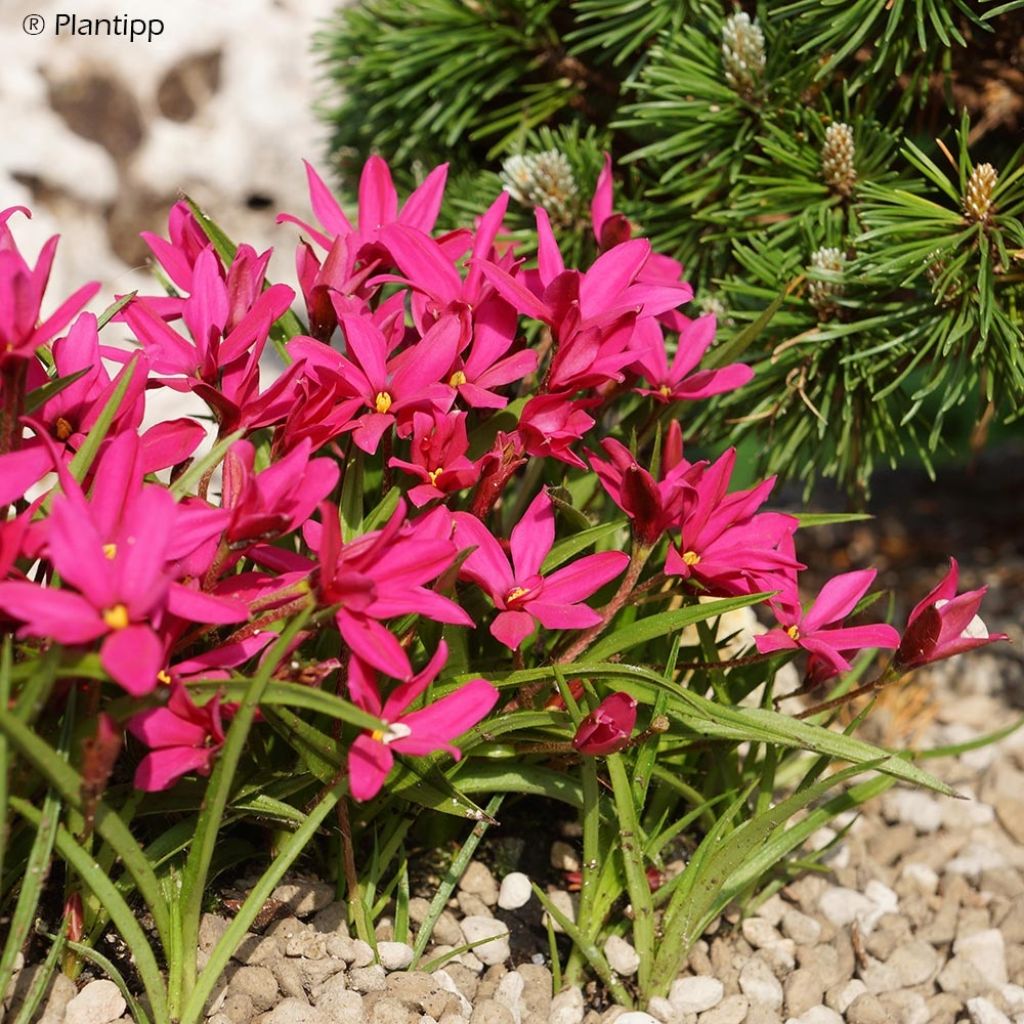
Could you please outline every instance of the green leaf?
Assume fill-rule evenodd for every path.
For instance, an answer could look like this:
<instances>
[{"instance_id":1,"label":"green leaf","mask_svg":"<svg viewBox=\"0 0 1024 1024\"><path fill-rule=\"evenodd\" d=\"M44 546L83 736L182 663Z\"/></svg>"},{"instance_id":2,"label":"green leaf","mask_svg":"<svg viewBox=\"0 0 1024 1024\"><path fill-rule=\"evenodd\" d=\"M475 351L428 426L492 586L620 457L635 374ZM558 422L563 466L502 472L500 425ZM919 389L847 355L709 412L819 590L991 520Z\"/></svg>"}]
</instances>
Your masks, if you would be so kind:
<instances>
[{"instance_id":1,"label":"green leaf","mask_svg":"<svg viewBox=\"0 0 1024 1024\"><path fill-rule=\"evenodd\" d=\"M864 513L806 513L794 512L789 514L798 519L801 528L872 520L875 516Z\"/></svg>"},{"instance_id":2,"label":"green leaf","mask_svg":"<svg viewBox=\"0 0 1024 1024\"><path fill-rule=\"evenodd\" d=\"M97 329L102 330L117 314L134 300L139 292L133 291L118 299L107 307L100 315L97 319Z\"/></svg>"},{"instance_id":3,"label":"green leaf","mask_svg":"<svg viewBox=\"0 0 1024 1024\"><path fill-rule=\"evenodd\" d=\"M542 574L548 574L575 556L606 539L613 536L626 526L626 520L618 519L612 522L591 526L556 543L552 548L541 567Z\"/></svg>"},{"instance_id":4,"label":"green leaf","mask_svg":"<svg viewBox=\"0 0 1024 1024\"><path fill-rule=\"evenodd\" d=\"M26 394L24 408L26 414L30 414L88 373L93 367L86 367L62 377L53 380Z\"/></svg>"},{"instance_id":5,"label":"green leaf","mask_svg":"<svg viewBox=\"0 0 1024 1024\"><path fill-rule=\"evenodd\" d=\"M187 496L198 485L205 475L222 462L229 448L244 435L244 430L240 429L219 440L208 453L196 461L170 485L168 489L177 502Z\"/></svg>"}]
</instances>

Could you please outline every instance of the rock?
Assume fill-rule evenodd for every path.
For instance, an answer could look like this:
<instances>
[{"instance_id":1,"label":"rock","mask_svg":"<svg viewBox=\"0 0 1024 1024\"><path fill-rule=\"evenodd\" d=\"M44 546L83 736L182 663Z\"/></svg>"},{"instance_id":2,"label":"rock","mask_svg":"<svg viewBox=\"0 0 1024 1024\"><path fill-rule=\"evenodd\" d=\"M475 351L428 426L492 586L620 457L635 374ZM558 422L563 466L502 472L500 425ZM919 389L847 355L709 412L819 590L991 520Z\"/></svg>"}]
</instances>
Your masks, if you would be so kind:
<instances>
[{"instance_id":1,"label":"rock","mask_svg":"<svg viewBox=\"0 0 1024 1024\"><path fill-rule=\"evenodd\" d=\"M915 789L895 789L888 792L882 800L883 812L890 821L911 824L920 834L929 834L939 830L943 820L943 809L940 801L928 793Z\"/></svg>"},{"instance_id":2,"label":"rock","mask_svg":"<svg viewBox=\"0 0 1024 1024\"><path fill-rule=\"evenodd\" d=\"M287 997L279 1002L271 1011L260 1018L261 1024L328 1024L327 1018L322 1010L294 997Z\"/></svg>"},{"instance_id":3,"label":"rock","mask_svg":"<svg viewBox=\"0 0 1024 1024\"><path fill-rule=\"evenodd\" d=\"M821 976L812 970L805 968L797 969L787 977L784 983L784 991L786 1012L791 1016L798 1017L807 1011L821 1004L824 992L824 985Z\"/></svg>"},{"instance_id":4,"label":"rock","mask_svg":"<svg viewBox=\"0 0 1024 1024\"><path fill-rule=\"evenodd\" d=\"M928 1024L929 1014L925 998L917 991L896 991L879 997L880 1002L889 1014L891 1019L899 1024Z\"/></svg>"},{"instance_id":5,"label":"rock","mask_svg":"<svg viewBox=\"0 0 1024 1024\"><path fill-rule=\"evenodd\" d=\"M694 1020L692 1015L688 1018L680 1018L670 1002L665 997L655 996L650 999L647 1006L647 1012L657 1020L661 1024L677 1024L681 1019Z\"/></svg>"},{"instance_id":6,"label":"rock","mask_svg":"<svg viewBox=\"0 0 1024 1024\"><path fill-rule=\"evenodd\" d=\"M121 1017L127 1006L126 1001L115 983L106 979L89 982L74 998L68 1002L65 1012L65 1024L109 1024Z\"/></svg>"},{"instance_id":7,"label":"rock","mask_svg":"<svg viewBox=\"0 0 1024 1024\"><path fill-rule=\"evenodd\" d=\"M377 944L378 955L381 965L388 971L401 971L409 967L413 960L414 956L413 948L406 943L384 941Z\"/></svg>"},{"instance_id":8,"label":"rock","mask_svg":"<svg viewBox=\"0 0 1024 1024\"><path fill-rule=\"evenodd\" d=\"M776 893L771 896L760 905L755 912L755 916L765 919L773 926L778 926L781 922L787 910L791 909L789 905Z\"/></svg>"},{"instance_id":9,"label":"rock","mask_svg":"<svg viewBox=\"0 0 1024 1024\"><path fill-rule=\"evenodd\" d=\"M327 954L331 957L349 963L353 962L356 957L355 940L346 935L338 934L327 935L325 946Z\"/></svg>"},{"instance_id":10,"label":"rock","mask_svg":"<svg viewBox=\"0 0 1024 1024\"><path fill-rule=\"evenodd\" d=\"M525 1009L524 1024L546 1024L551 1011L552 995L552 978L550 970L545 966L534 964L520 964L516 971L524 978L523 1002Z\"/></svg>"},{"instance_id":11,"label":"rock","mask_svg":"<svg viewBox=\"0 0 1024 1024\"><path fill-rule=\"evenodd\" d=\"M869 991L876 995L897 990L901 985L899 974L894 967L870 957L868 963L860 968L859 975Z\"/></svg>"},{"instance_id":12,"label":"rock","mask_svg":"<svg viewBox=\"0 0 1024 1024\"><path fill-rule=\"evenodd\" d=\"M219 940L227 930L229 923L227 919L220 915L210 914L203 914L201 918L198 939L199 949L203 952L209 954Z\"/></svg>"},{"instance_id":13,"label":"rock","mask_svg":"<svg viewBox=\"0 0 1024 1024\"><path fill-rule=\"evenodd\" d=\"M668 999L674 1010L679 1014L690 1014L701 1013L718 1006L724 996L724 985L719 979L705 976L678 978L672 984Z\"/></svg>"},{"instance_id":14,"label":"rock","mask_svg":"<svg viewBox=\"0 0 1024 1024\"><path fill-rule=\"evenodd\" d=\"M967 1000L966 1006L972 1024L1010 1024L1009 1018L988 1000L983 997L976 997Z\"/></svg>"},{"instance_id":15,"label":"rock","mask_svg":"<svg viewBox=\"0 0 1024 1024\"><path fill-rule=\"evenodd\" d=\"M747 1016L749 1008L749 1001L747 996L737 994L728 996L713 1009L707 1011L700 1016L698 1024L741 1024Z\"/></svg>"},{"instance_id":16,"label":"rock","mask_svg":"<svg viewBox=\"0 0 1024 1024\"><path fill-rule=\"evenodd\" d=\"M843 1024L843 1018L832 1009L824 1005L817 1005L807 1010L798 1017L790 1018L787 1024Z\"/></svg>"},{"instance_id":17,"label":"rock","mask_svg":"<svg viewBox=\"0 0 1024 1024\"><path fill-rule=\"evenodd\" d=\"M963 1004L960 998L950 993L939 993L926 1000L926 1006L929 1016L929 1024L954 1024L960 1014Z\"/></svg>"},{"instance_id":18,"label":"rock","mask_svg":"<svg viewBox=\"0 0 1024 1024\"><path fill-rule=\"evenodd\" d=\"M1013 797L1001 796L996 799L994 810L1000 824L1016 843L1024 845L1024 801Z\"/></svg>"},{"instance_id":19,"label":"rock","mask_svg":"<svg viewBox=\"0 0 1024 1024\"><path fill-rule=\"evenodd\" d=\"M511 872L502 879L497 900L497 904L500 908L508 910L518 909L526 904L533 896L531 881L527 875L521 872Z\"/></svg>"},{"instance_id":20,"label":"rock","mask_svg":"<svg viewBox=\"0 0 1024 1024\"><path fill-rule=\"evenodd\" d=\"M491 907L478 896L471 893L461 891L457 893L456 901L462 916L474 916L493 917Z\"/></svg>"},{"instance_id":21,"label":"rock","mask_svg":"<svg viewBox=\"0 0 1024 1024\"><path fill-rule=\"evenodd\" d=\"M275 938L267 936L262 936L252 933L247 933L233 955L233 959L245 965L258 965L281 955L282 949Z\"/></svg>"},{"instance_id":22,"label":"rock","mask_svg":"<svg viewBox=\"0 0 1024 1024\"><path fill-rule=\"evenodd\" d=\"M559 839L552 843L550 854L550 865L557 870L568 872L580 870L580 861L576 850L569 844Z\"/></svg>"},{"instance_id":23,"label":"rock","mask_svg":"<svg viewBox=\"0 0 1024 1024\"><path fill-rule=\"evenodd\" d=\"M348 986L353 990L363 994L384 990L386 986L386 976L384 968L379 963L367 966L351 968L348 973Z\"/></svg>"},{"instance_id":24,"label":"rock","mask_svg":"<svg viewBox=\"0 0 1024 1024\"><path fill-rule=\"evenodd\" d=\"M496 1001L509 1009L516 1024L521 1024L526 1007L524 998L525 980L518 971L510 971L501 978L493 997Z\"/></svg>"},{"instance_id":25,"label":"rock","mask_svg":"<svg viewBox=\"0 0 1024 1024\"><path fill-rule=\"evenodd\" d=\"M320 933L304 931L288 939L284 944L284 953L290 957L300 957L312 960L321 960L327 955L327 943L329 937Z\"/></svg>"},{"instance_id":26,"label":"rock","mask_svg":"<svg viewBox=\"0 0 1024 1024\"><path fill-rule=\"evenodd\" d=\"M937 891L939 883L939 875L928 865L918 863L905 864L901 872L901 878L910 881L924 893L933 893Z\"/></svg>"},{"instance_id":27,"label":"rock","mask_svg":"<svg viewBox=\"0 0 1024 1024\"><path fill-rule=\"evenodd\" d=\"M767 920L757 917L753 917L743 920L741 928L742 935L751 946L758 949L774 945L782 940L782 936Z\"/></svg>"},{"instance_id":28,"label":"rock","mask_svg":"<svg viewBox=\"0 0 1024 1024\"><path fill-rule=\"evenodd\" d=\"M310 923L312 928L319 933L348 935L347 916L347 910L344 902L335 900L317 912ZM410 899L410 905L414 902Z\"/></svg>"},{"instance_id":29,"label":"rock","mask_svg":"<svg viewBox=\"0 0 1024 1024\"><path fill-rule=\"evenodd\" d=\"M278 982L271 970L265 966L243 966L236 971L229 982L228 991L244 993L250 998L256 1011L260 1013L269 1009L278 1001Z\"/></svg>"},{"instance_id":30,"label":"rock","mask_svg":"<svg viewBox=\"0 0 1024 1024\"><path fill-rule=\"evenodd\" d=\"M354 939L351 948L352 956L351 965L355 968L363 968L372 965L375 959L373 949L368 943L360 939Z\"/></svg>"},{"instance_id":31,"label":"rock","mask_svg":"<svg viewBox=\"0 0 1024 1024\"><path fill-rule=\"evenodd\" d=\"M1006 866L1006 858L1002 853L985 843L972 841L962 850L958 856L948 862L945 867L946 873L961 874L973 879L978 879L983 871L1000 869Z\"/></svg>"},{"instance_id":32,"label":"rock","mask_svg":"<svg viewBox=\"0 0 1024 1024\"><path fill-rule=\"evenodd\" d=\"M469 1024L515 1024L515 1019L511 1011L505 1006L493 999L485 999L478 1003L474 1008Z\"/></svg>"},{"instance_id":33,"label":"rock","mask_svg":"<svg viewBox=\"0 0 1024 1024\"><path fill-rule=\"evenodd\" d=\"M458 947L464 944L465 938L457 919L451 911L445 909L439 916L434 928L433 937L436 942Z\"/></svg>"},{"instance_id":34,"label":"rock","mask_svg":"<svg viewBox=\"0 0 1024 1024\"><path fill-rule=\"evenodd\" d=\"M478 896L489 906L493 906L497 903L499 891L498 885L492 873L484 864L474 860L470 863L459 882L459 890Z\"/></svg>"},{"instance_id":35,"label":"rock","mask_svg":"<svg viewBox=\"0 0 1024 1024\"><path fill-rule=\"evenodd\" d=\"M218 1012L232 1024L247 1024L256 1013L251 999L247 994L240 992L235 992L226 997Z\"/></svg>"},{"instance_id":36,"label":"rock","mask_svg":"<svg viewBox=\"0 0 1024 1024\"><path fill-rule=\"evenodd\" d=\"M628 1011L615 1017L616 1024L660 1024L659 1020L649 1013L642 1011Z\"/></svg>"},{"instance_id":37,"label":"rock","mask_svg":"<svg viewBox=\"0 0 1024 1024\"><path fill-rule=\"evenodd\" d=\"M892 1024L887 1012L876 995L866 992L856 998L848 1008L845 1016L847 1024Z\"/></svg>"},{"instance_id":38,"label":"rock","mask_svg":"<svg viewBox=\"0 0 1024 1024\"><path fill-rule=\"evenodd\" d=\"M954 954L963 958L973 965L992 988L1004 985L1008 982L1004 939L1002 933L997 929L987 929L955 940L953 947Z\"/></svg>"},{"instance_id":39,"label":"rock","mask_svg":"<svg viewBox=\"0 0 1024 1024\"><path fill-rule=\"evenodd\" d=\"M473 952L481 962L489 966L504 963L511 955L508 936L508 928L504 923L493 918L475 915L464 918L461 924L467 943L474 943L484 939L492 939L473 947Z\"/></svg>"},{"instance_id":40,"label":"rock","mask_svg":"<svg viewBox=\"0 0 1024 1024\"><path fill-rule=\"evenodd\" d=\"M852 979L846 982L833 986L827 991L825 999L826 1004L841 1014L845 1013L852 1003L861 995L867 992L867 988L860 979Z\"/></svg>"},{"instance_id":41,"label":"rock","mask_svg":"<svg viewBox=\"0 0 1024 1024\"><path fill-rule=\"evenodd\" d=\"M549 1018L549 1024L581 1024L584 1013L584 1001L581 989L577 986L573 986L558 993L552 1000Z\"/></svg>"},{"instance_id":42,"label":"rock","mask_svg":"<svg viewBox=\"0 0 1024 1024\"><path fill-rule=\"evenodd\" d=\"M821 924L813 918L791 907L785 911L781 919L781 931L785 937L792 940L798 945L812 945L819 940L822 930Z\"/></svg>"},{"instance_id":43,"label":"rock","mask_svg":"<svg viewBox=\"0 0 1024 1024\"><path fill-rule=\"evenodd\" d=\"M634 947L627 941L620 936L612 935L606 940L604 947L604 953L610 967L620 976L629 977L636 973L640 964L640 958Z\"/></svg>"},{"instance_id":44,"label":"rock","mask_svg":"<svg viewBox=\"0 0 1024 1024\"><path fill-rule=\"evenodd\" d=\"M827 889L822 895L818 905L821 912L829 922L838 927L847 927L862 916L867 917L875 909L871 901L863 894L844 887L834 886Z\"/></svg>"},{"instance_id":45,"label":"rock","mask_svg":"<svg viewBox=\"0 0 1024 1024\"><path fill-rule=\"evenodd\" d=\"M747 1015L743 1024L782 1024L782 1019L780 1011L778 1009L757 1003L750 1003Z\"/></svg>"},{"instance_id":46,"label":"rock","mask_svg":"<svg viewBox=\"0 0 1024 1024\"><path fill-rule=\"evenodd\" d=\"M845 981L852 977L854 966L852 948L847 956L843 956L835 945L802 947L798 950L800 967L811 970L821 979L823 986L827 988Z\"/></svg>"},{"instance_id":47,"label":"rock","mask_svg":"<svg viewBox=\"0 0 1024 1024\"><path fill-rule=\"evenodd\" d=\"M902 987L909 988L931 981L940 968L938 955L930 944L921 940L913 940L899 946L888 959L887 965L895 969Z\"/></svg>"},{"instance_id":48,"label":"rock","mask_svg":"<svg viewBox=\"0 0 1024 1024\"><path fill-rule=\"evenodd\" d=\"M272 893L272 898L287 905L296 917L307 917L324 908L334 901L334 886L318 880L299 879L279 885Z\"/></svg>"},{"instance_id":49,"label":"rock","mask_svg":"<svg viewBox=\"0 0 1024 1024\"><path fill-rule=\"evenodd\" d=\"M54 978L38 1024L63 1024L67 1006L77 996L77 989L74 982L66 975L62 973L56 973Z\"/></svg>"},{"instance_id":50,"label":"rock","mask_svg":"<svg viewBox=\"0 0 1024 1024\"><path fill-rule=\"evenodd\" d=\"M762 959L755 957L748 961L741 970L739 977L739 984L743 994L747 996L751 1003L756 1003L773 1008L781 1008L783 1001L783 987L766 962Z\"/></svg>"},{"instance_id":51,"label":"rock","mask_svg":"<svg viewBox=\"0 0 1024 1024\"><path fill-rule=\"evenodd\" d=\"M781 978L793 970L796 964L795 956L796 946L791 939L782 939L777 942L759 950L759 954L771 968L777 977Z\"/></svg>"},{"instance_id":52,"label":"rock","mask_svg":"<svg viewBox=\"0 0 1024 1024\"><path fill-rule=\"evenodd\" d=\"M554 906L558 910L572 922L576 921L576 910L578 903L578 896L571 894L564 890L555 889L548 892L548 898ZM563 929L557 920L552 920L553 931L558 934L564 934ZM546 929L549 915L545 912L542 916L541 923Z\"/></svg>"},{"instance_id":53,"label":"rock","mask_svg":"<svg viewBox=\"0 0 1024 1024\"><path fill-rule=\"evenodd\" d=\"M990 990L991 986L974 964L965 957L953 956L943 967L936 979L938 985L942 991L954 994L963 1000Z\"/></svg>"}]
</instances>

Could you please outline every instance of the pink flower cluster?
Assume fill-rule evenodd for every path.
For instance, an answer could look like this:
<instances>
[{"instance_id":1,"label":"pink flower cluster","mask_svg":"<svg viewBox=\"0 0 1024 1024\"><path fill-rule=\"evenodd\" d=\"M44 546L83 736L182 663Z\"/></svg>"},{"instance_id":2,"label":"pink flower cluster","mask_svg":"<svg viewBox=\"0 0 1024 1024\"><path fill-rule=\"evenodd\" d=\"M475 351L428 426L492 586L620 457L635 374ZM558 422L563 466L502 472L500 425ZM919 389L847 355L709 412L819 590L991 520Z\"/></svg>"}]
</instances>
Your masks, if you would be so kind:
<instances>
[{"instance_id":1,"label":"pink flower cluster","mask_svg":"<svg viewBox=\"0 0 1024 1024\"><path fill-rule=\"evenodd\" d=\"M353 739L347 752L352 794L360 800L375 796L399 754L459 753L452 742L493 710L499 691L481 678L431 694L448 661L448 645L419 645L416 617L457 630L485 622L499 646L521 654L538 627L558 634L600 628L612 614L587 602L614 580L631 587L630 556L617 550L554 558L557 502L541 487L504 539L493 523L514 476L528 460L548 459L550 476L592 471L631 523L635 550L648 554L666 540L660 570L691 596L770 593L781 626L757 640L761 652L804 649L828 675L845 670L849 651L901 644L891 626L843 626L874 574L853 572L830 582L806 614L799 605L792 516L764 510L775 480L730 491L737 453L688 462L679 423L669 423L657 467L644 466L619 439L616 397L628 392L648 411L737 389L753 376L747 365L698 369L714 338L715 320L679 312L693 295L677 262L652 250L613 209L611 163L602 170L592 208L597 257L587 271L567 268L544 209L536 210L539 250L532 270L501 237L508 196L502 193L471 229L435 232L447 171L437 167L401 207L386 163L372 157L360 180L358 217L354 225L312 167L307 167L314 224L281 214L304 232L295 256L300 293L265 279L269 256L242 244L224 259L184 202L172 208L167 237L144 236L174 294L131 297L106 329L132 337L131 351L101 343L98 319L82 310L97 288L87 284L44 319L40 313L57 239L48 242L33 268L21 254L8 223L18 210L0 212L0 613L24 641L95 651L110 680L146 705L123 725L149 749L135 777L141 789L163 789L187 772L207 773L224 737L228 704L193 702L189 681L220 678L264 655L277 623L311 600L336 627L342 656L313 666L318 682L340 669L337 691L384 724ZM973 624L977 593L955 597L955 577L915 611L898 656L907 667L986 641ZM207 404L219 440L236 435L219 468L183 499L167 485L199 457L207 431L187 417L141 430L150 389L190 392ZM620 748L634 727L636 704L623 696L589 717L578 749L598 753ZM405 491L369 530L350 524L344 501L372 481L383 499L396 479ZM286 339L290 364L268 381L261 356L296 300L304 309L309 333ZM102 420L106 425L98 451L86 441ZM537 322L539 340L527 342L523 318ZM26 396L43 395L25 416Z\"/></svg>"}]
</instances>

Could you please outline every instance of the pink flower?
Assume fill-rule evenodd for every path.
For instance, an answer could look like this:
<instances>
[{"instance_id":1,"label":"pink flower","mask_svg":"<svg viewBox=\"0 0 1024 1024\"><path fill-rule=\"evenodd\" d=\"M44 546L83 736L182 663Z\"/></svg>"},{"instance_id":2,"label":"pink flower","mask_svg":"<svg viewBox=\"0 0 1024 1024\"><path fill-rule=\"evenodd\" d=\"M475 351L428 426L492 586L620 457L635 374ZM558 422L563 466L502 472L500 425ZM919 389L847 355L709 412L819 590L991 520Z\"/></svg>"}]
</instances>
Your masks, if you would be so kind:
<instances>
[{"instance_id":1,"label":"pink flower","mask_svg":"<svg viewBox=\"0 0 1024 1024\"><path fill-rule=\"evenodd\" d=\"M983 587L957 595L959 573L958 562L951 557L949 571L940 583L912 610L896 655L896 662L901 669L908 669L949 657L1001 640L1009 639L1006 634L989 632L978 612L987 587Z\"/></svg>"},{"instance_id":2,"label":"pink flower","mask_svg":"<svg viewBox=\"0 0 1024 1024\"><path fill-rule=\"evenodd\" d=\"M786 628L772 630L754 639L761 654L802 648L838 672L848 671L851 665L840 652L871 648L895 648L899 643L899 634L893 627L883 624L849 627L825 628L841 621L850 614L877 576L875 570L862 570L839 575L827 582L808 611L802 612L799 605L788 600L772 602L777 619Z\"/></svg>"},{"instance_id":3,"label":"pink flower","mask_svg":"<svg viewBox=\"0 0 1024 1024\"><path fill-rule=\"evenodd\" d=\"M392 457L389 464L420 479L421 483L408 492L409 498L418 508L430 501L467 488L479 478L480 472L478 465L465 456L469 448L465 413L453 413L443 414L435 410L430 414L416 411L413 415L413 432L411 448L411 462Z\"/></svg>"},{"instance_id":4,"label":"pink flower","mask_svg":"<svg viewBox=\"0 0 1024 1024\"><path fill-rule=\"evenodd\" d=\"M539 622L546 630L583 629L601 622L600 615L582 602L625 569L629 559L624 552L604 552L586 556L546 576L541 574L541 566L553 546L555 532L554 507L547 493L542 491L533 501L510 535L511 565L500 544L480 520L466 513L454 513L456 541L460 549L476 547L462 565L459 575L474 582L490 596L499 613L489 628L493 636L512 650L518 649Z\"/></svg>"},{"instance_id":5,"label":"pink flower","mask_svg":"<svg viewBox=\"0 0 1024 1024\"><path fill-rule=\"evenodd\" d=\"M596 399L573 400L566 394L542 394L531 398L522 409L518 426L518 433L528 454L538 457L551 457L580 468L586 468L585 463L570 449L596 422L583 410L598 404Z\"/></svg>"},{"instance_id":6,"label":"pink flower","mask_svg":"<svg viewBox=\"0 0 1024 1024\"><path fill-rule=\"evenodd\" d=\"M191 772L208 776L215 756L225 741L219 699L216 695L207 703L197 708L181 683L174 683L166 706L146 710L132 717L128 724L128 730L151 750L143 758L135 771L134 784L137 789L152 792L167 789L181 776Z\"/></svg>"},{"instance_id":7,"label":"pink flower","mask_svg":"<svg viewBox=\"0 0 1024 1024\"><path fill-rule=\"evenodd\" d=\"M425 756L444 749L457 760L461 752L450 742L481 721L493 707L499 696L496 687L481 678L474 679L418 710L407 711L434 680L447 660L448 647L442 640L435 654L419 674L406 676L385 700L381 701L375 673L358 658L353 658L350 664L348 685L351 698L362 709L380 717L386 726L384 730L361 734L352 744L348 756L351 795L358 800L369 800L378 793L394 763L394 752L416 756Z\"/></svg>"},{"instance_id":8,"label":"pink flower","mask_svg":"<svg viewBox=\"0 0 1024 1024\"><path fill-rule=\"evenodd\" d=\"M712 314L695 319L682 318L685 322L680 331L676 353L670 366L667 359L662 329L655 320L648 318L637 324L633 346L638 355L633 367L645 376L651 387L646 389L636 389L639 393L650 396L663 403L674 401L700 399L732 391L748 383L755 376L749 366L737 363L715 370L694 371L714 339L715 319Z\"/></svg>"},{"instance_id":9,"label":"pink flower","mask_svg":"<svg viewBox=\"0 0 1024 1024\"><path fill-rule=\"evenodd\" d=\"M637 718L637 701L625 692L615 692L604 699L596 709L588 714L581 722L571 744L579 753L589 755L608 755L623 749L629 742Z\"/></svg>"},{"instance_id":10,"label":"pink flower","mask_svg":"<svg viewBox=\"0 0 1024 1024\"><path fill-rule=\"evenodd\" d=\"M793 517L778 513L756 513L766 500L776 480L772 477L750 490L726 493L735 463L736 451L730 448L714 463L701 469L699 475L687 477L686 501L678 526L681 534L678 548L669 547L664 573L694 580L711 593L727 596L757 592L782 571L804 567L779 545L797 528L798 521Z\"/></svg>"},{"instance_id":11,"label":"pink flower","mask_svg":"<svg viewBox=\"0 0 1024 1024\"><path fill-rule=\"evenodd\" d=\"M703 467L694 467L680 459L663 476L661 482L656 482L648 471L640 466L626 447L611 437L600 442L611 460L606 462L591 454L590 463L605 489L616 503L631 519L634 533L643 544L651 545L681 517L686 502L688 485L686 477L698 475Z\"/></svg>"},{"instance_id":12,"label":"pink flower","mask_svg":"<svg viewBox=\"0 0 1024 1024\"><path fill-rule=\"evenodd\" d=\"M99 288L99 283L95 282L78 289L48 318L40 323L42 305L58 241L58 236L52 237L43 245L34 268L29 265L21 253L7 223L13 214L21 213L30 218L30 213L25 207L11 207L0 211L0 366L13 359L22 360L31 358L37 349L58 334L93 296Z\"/></svg>"}]
</instances>

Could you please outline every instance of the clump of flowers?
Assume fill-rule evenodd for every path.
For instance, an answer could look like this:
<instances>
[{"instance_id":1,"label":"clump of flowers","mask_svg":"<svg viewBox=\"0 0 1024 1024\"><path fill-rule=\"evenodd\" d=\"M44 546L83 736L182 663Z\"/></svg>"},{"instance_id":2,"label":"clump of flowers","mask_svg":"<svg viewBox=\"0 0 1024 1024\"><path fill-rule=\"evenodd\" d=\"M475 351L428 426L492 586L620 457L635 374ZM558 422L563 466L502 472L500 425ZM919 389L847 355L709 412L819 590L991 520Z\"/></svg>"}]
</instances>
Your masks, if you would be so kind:
<instances>
[{"instance_id":1,"label":"clump of flowers","mask_svg":"<svg viewBox=\"0 0 1024 1024\"><path fill-rule=\"evenodd\" d=\"M355 855L372 825L394 851L407 803L487 822L478 794L545 793L593 813L584 836L586 872L597 871L596 842L617 867L584 880L605 893L584 907L580 927L598 935L619 890L634 904L641 993L665 991L684 952L731 894L757 883L736 866L700 890L708 899L681 916L677 900L653 904L650 887L693 788L658 788L673 773L701 776L704 757L734 757L736 743L777 746L780 758L827 753L852 767L802 788L791 814L859 770L943 788L912 763L813 723L740 703L759 686L768 705L776 669L798 656L816 685L842 679L856 654L897 651L878 679L999 639L976 619L981 591L957 595L956 570L913 611L905 632L856 614L875 577L866 570L837 576L803 609L794 514L770 506L774 479L736 486L737 452L706 452L684 434L690 405L744 387L754 369L715 358L715 317L683 314L693 294L678 263L656 252L613 207L611 162L606 160L592 208L594 260L585 268L566 266L548 210L537 206L537 266L528 266L502 234L507 193L475 224L442 234L435 230L446 174L441 166L401 205L386 164L374 157L363 171L354 221L311 167L308 172L314 224L283 213L298 231L297 290L265 280L269 254L231 243L189 202L173 207L166 237L146 236L172 294L126 296L99 318L81 309L96 289L88 284L41 318L55 239L31 265L9 225L17 210L0 213L0 620L0 768L14 780L9 808L32 829L48 783L71 817L59 843L69 901L91 892L75 934L99 937L112 921L132 948L154 1021L196 1022L221 968L263 902L254 894L203 970L172 952L193 949L219 832L237 819L274 820L294 833L276 845L267 876L279 878L337 808L342 878L358 933L372 937L360 866ZM720 614L760 603L779 623L730 661L715 631ZM190 393L208 405L208 422L182 417L142 430L148 395L159 389ZM756 27L735 16L726 55L735 76L759 74ZM126 900L125 886L146 902L170 967L166 982ZM631 1000L589 940L583 954L619 1000ZM14 929L0 961L0 993L4 988L25 932ZM287 364L272 378L261 356L273 343ZM105 868L86 852L90 827L101 833ZM42 872L26 879L19 900L41 898ZM546 761L554 753L582 777L577 786ZM103 876L117 858L127 869L115 888ZM182 816L164 833L160 806ZM699 628L699 645L682 640L685 626ZM648 829L647 845L619 841ZM709 791L703 823L721 801ZM607 773L614 811L597 778ZM655 916L664 936L655 956ZM757 769L745 755L736 772Z\"/></svg>"}]
</instances>

